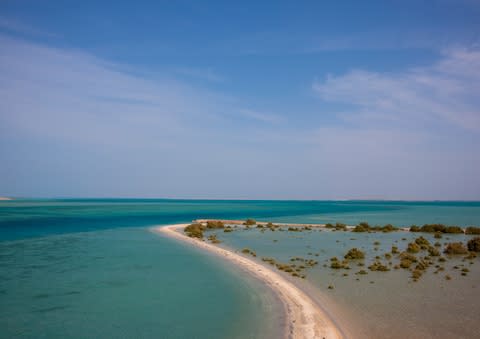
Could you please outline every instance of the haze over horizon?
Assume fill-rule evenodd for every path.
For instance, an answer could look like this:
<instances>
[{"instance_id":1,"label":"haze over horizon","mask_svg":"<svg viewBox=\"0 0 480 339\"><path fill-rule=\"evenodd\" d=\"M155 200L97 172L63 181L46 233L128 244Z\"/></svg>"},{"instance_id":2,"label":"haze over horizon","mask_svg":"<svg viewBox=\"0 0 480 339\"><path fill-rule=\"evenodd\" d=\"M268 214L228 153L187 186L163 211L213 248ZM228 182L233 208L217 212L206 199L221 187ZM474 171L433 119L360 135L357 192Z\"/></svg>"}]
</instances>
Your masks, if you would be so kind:
<instances>
[{"instance_id":1,"label":"haze over horizon","mask_svg":"<svg viewBox=\"0 0 480 339\"><path fill-rule=\"evenodd\" d=\"M315 1L263 3L251 1L236 2L150 1L134 5L120 2L2 1L0 8L0 197L87 197L267 199L297 199L480 200L480 2L444 0L361 3L353 0L319 3Z\"/></svg>"}]
</instances>

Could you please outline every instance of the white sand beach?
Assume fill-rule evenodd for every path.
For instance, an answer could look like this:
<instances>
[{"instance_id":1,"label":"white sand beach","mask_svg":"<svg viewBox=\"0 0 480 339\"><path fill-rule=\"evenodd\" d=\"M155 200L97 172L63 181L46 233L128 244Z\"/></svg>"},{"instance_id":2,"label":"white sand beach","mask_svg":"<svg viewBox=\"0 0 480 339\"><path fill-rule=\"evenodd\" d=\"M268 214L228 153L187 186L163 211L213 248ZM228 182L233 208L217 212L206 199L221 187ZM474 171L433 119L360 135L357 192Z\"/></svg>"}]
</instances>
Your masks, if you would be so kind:
<instances>
[{"instance_id":1,"label":"white sand beach","mask_svg":"<svg viewBox=\"0 0 480 339\"><path fill-rule=\"evenodd\" d=\"M333 322L330 318L316 303L297 287L279 274L250 259L222 248L217 247L202 240L188 237L179 232L189 224L177 224L173 225L155 227L153 230L168 236L190 244L201 249L206 250L219 256L242 268L262 281L274 291L283 303L285 307L287 326L285 333L287 338L300 339L324 338L329 339L345 337L340 330Z\"/></svg>"}]
</instances>

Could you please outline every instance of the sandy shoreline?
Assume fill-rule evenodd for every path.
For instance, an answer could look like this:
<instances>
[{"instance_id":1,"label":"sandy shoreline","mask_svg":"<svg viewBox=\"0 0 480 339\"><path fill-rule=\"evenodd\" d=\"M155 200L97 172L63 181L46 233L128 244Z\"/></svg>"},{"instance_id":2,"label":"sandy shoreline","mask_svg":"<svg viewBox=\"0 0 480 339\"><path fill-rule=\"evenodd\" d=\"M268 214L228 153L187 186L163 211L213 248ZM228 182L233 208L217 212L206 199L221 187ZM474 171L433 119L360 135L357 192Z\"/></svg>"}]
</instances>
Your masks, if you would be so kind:
<instances>
[{"instance_id":1,"label":"sandy shoreline","mask_svg":"<svg viewBox=\"0 0 480 339\"><path fill-rule=\"evenodd\" d=\"M190 244L198 248L206 250L219 256L244 269L262 281L276 293L285 307L287 324L286 337L295 339L303 338L307 339L314 338L343 338L341 331L336 327L330 318L320 307L302 291L292 283L287 280L279 274L257 263L250 259L222 248L213 245L201 240L193 238L189 238L179 231L189 225L187 224L177 224L175 225L161 226L153 228L154 231Z\"/></svg>"}]
</instances>

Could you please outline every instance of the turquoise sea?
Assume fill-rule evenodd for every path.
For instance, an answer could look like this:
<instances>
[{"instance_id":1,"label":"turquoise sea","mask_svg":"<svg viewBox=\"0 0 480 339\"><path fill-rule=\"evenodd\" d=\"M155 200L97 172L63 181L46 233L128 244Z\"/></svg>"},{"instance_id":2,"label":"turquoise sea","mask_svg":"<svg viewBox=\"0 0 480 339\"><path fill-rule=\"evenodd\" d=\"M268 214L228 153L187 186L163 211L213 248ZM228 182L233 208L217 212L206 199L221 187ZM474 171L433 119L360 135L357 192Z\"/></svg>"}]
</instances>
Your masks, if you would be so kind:
<instances>
[{"instance_id":1,"label":"turquoise sea","mask_svg":"<svg viewBox=\"0 0 480 339\"><path fill-rule=\"evenodd\" d=\"M236 219L252 218L288 222L322 222L339 221L352 224L362 221L378 224L392 223L401 226L436 222L463 226L480 225L480 202L396 202L374 201L246 201L107 199L70 199L66 200L26 200L0 201L0 329L0 338L103 338L110 337L135 338L276 338L283 327L283 319L277 310L278 300L259 283L214 257L153 233L148 229L154 225L188 222L196 218L213 218ZM235 241L249 241L238 237Z\"/></svg>"}]
</instances>

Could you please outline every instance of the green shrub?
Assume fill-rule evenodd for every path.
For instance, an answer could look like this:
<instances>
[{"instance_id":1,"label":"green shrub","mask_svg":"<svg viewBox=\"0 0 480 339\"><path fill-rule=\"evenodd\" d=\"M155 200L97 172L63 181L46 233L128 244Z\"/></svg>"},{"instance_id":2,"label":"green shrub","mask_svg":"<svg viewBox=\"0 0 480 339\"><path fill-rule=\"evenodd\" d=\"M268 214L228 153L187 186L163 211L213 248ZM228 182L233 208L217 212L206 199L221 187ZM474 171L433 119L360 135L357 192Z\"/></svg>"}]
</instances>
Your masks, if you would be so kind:
<instances>
[{"instance_id":1,"label":"green shrub","mask_svg":"<svg viewBox=\"0 0 480 339\"><path fill-rule=\"evenodd\" d=\"M450 226L446 228L445 233L459 234L463 234L464 233L463 229L458 226Z\"/></svg>"},{"instance_id":2,"label":"green shrub","mask_svg":"<svg viewBox=\"0 0 480 339\"><path fill-rule=\"evenodd\" d=\"M421 249L419 245L414 242L412 242L408 244L407 251L410 253L418 253L420 250Z\"/></svg>"},{"instance_id":3,"label":"green shrub","mask_svg":"<svg viewBox=\"0 0 480 339\"><path fill-rule=\"evenodd\" d=\"M468 252L466 247L460 242L456 242L452 243L448 243L444 251L444 253L452 255L459 254L467 254Z\"/></svg>"},{"instance_id":4,"label":"green shrub","mask_svg":"<svg viewBox=\"0 0 480 339\"><path fill-rule=\"evenodd\" d=\"M412 225L410 228L410 232L420 232L420 227L416 226L417 225Z\"/></svg>"},{"instance_id":5,"label":"green shrub","mask_svg":"<svg viewBox=\"0 0 480 339\"><path fill-rule=\"evenodd\" d=\"M476 227L470 226L471 227L467 227L465 231L466 234L472 234L476 235L480 234L480 227Z\"/></svg>"},{"instance_id":6,"label":"green shrub","mask_svg":"<svg viewBox=\"0 0 480 339\"><path fill-rule=\"evenodd\" d=\"M480 237L476 237L468 241L467 246L469 251L476 252L480 252Z\"/></svg>"},{"instance_id":7,"label":"green shrub","mask_svg":"<svg viewBox=\"0 0 480 339\"><path fill-rule=\"evenodd\" d=\"M440 256L440 253L438 249L434 247L430 246L428 249L429 255L432 256Z\"/></svg>"},{"instance_id":8,"label":"green shrub","mask_svg":"<svg viewBox=\"0 0 480 339\"><path fill-rule=\"evenodd\" d=\"M427 249L430 245L429 241L422 236L419 237L415 239L415 243L421 247L421 249Z\"/></svg>"},{"instance_id":9,"label":"green shrub","mask_svg":"<svg viewBox=\"0 0 480 339\"><path fill-rule=\"evenodd\" d=\"M194 223L196 224L191 224L186 227L185 227L184 231L189 237L202 239L203 237L203 231L205 230L205 226L199 223Z\"/></svg>"},{"instance_id":10,"label":"green shrub","mask_svg":"<svg viewBox=\"0 0 480 339\"><path fill-rule=\"evenodd\" d=\"M412 277L414 280L415 281L417 280L422 276L423 272L421 270L415 269L412 273Z\"/></svg>"},{"instance_id":11,"label":"green shrub","mask_svg":"<svg viewBox=\"0 0 480 339\"><path fill-rule=\"evenodd\" d=\"M256 224L256 221L253 219L247 219L244 223L244 225L248 226L252 226Z\"/></svg>"},{"instance_id":12,"label":"green shrub","mask_svg":"<svg viewBox=\"0 0 480 339\"><path fill-rule=\"evenodd\" d=\"M413 262L417 262L417 257L414 256L414 255L407 252L402 252L399 256L399 257L402 261L403 259L407 259Z\"/></svg>"},{"instance_id":13,"label":"green shrub","mask_svg":"<svg viewBox=\"0 0 480 339\"><path fill-rule=\"evenodd\" d=\"M351 260L358 259L364 259L365 257L365 253L360 250L356 248L351 248L344 257L346 259L353 259Z\"/></svg>"},{"instance_id":14,"label":"green shrub","mask_svg":"<svg viewBox=\"0 0 480 339\"><path fill-rule=\"evenodd\" d=\"M210 235L208 238L208 240L212 242L210 243L217 244L222 242L218 239L217 240L217 236L214 234Z\"/></svg>"},{"instance_id":15,"label":"green shrub","mask_svg":"<svg viewBox=\"0 0 480 339\"><path fill-rule=\"evenodd\" d=\"M352 229L352 232L367 232L368 230L368 229L360 225L356 225L354 229Z\"/></svg>"},{"instance_id":16,"label":"green shrub","mask_svg":"<svg viewBox=\"0 0 480 339\"><path fill-rule=\"evenodd\" d=\"M420 231L423 232L433 233L438 232L445 233L446 227L445 225L441 224L426 224L421 227Z\"/></svg>"},{"instance_id":17,"label":"green shrub","mask_svg":"<svg viewBox=\"0 0 480 339\"><path fill-rule=\"evenodd\" d=\"M224 225L222 221L218 221L210 220L211 221L207 221L207 226L206 224L207 229L223 229L224 227Z\"/></svg>"},{"instance_id":18,"label":"green shrub","mask_svg":"<svg viewBox=\"0 0 480 339\"><path fill-rule=\"evenodd\" d=\"M383 271L383 272L391 270L388 267L380 262L377 261L377 262L372 263L368 268L372 271Z\"/></svg>"},{"instance_id":19,"label":"green shrub","mask_svg":"<svg viewBox=\"0 0 480 339\"><path fill-rule=\"evenodd\" d=\"M410 268L410 266L411 266L413 262L411 260L407 259L402 259L400 262L400 267L406 269Z\"/></svg>"},{"instance_id":20,"label":"green shrub","mask_svg":"<svg viewBox=\"0 0 480 339\"><path fill-rule=\"evenodd\" d=\"M324 227L329 228L334 228L334 225L330 223L328 223L324 225L326 226Z\"/></svg>"}]
</instances>

